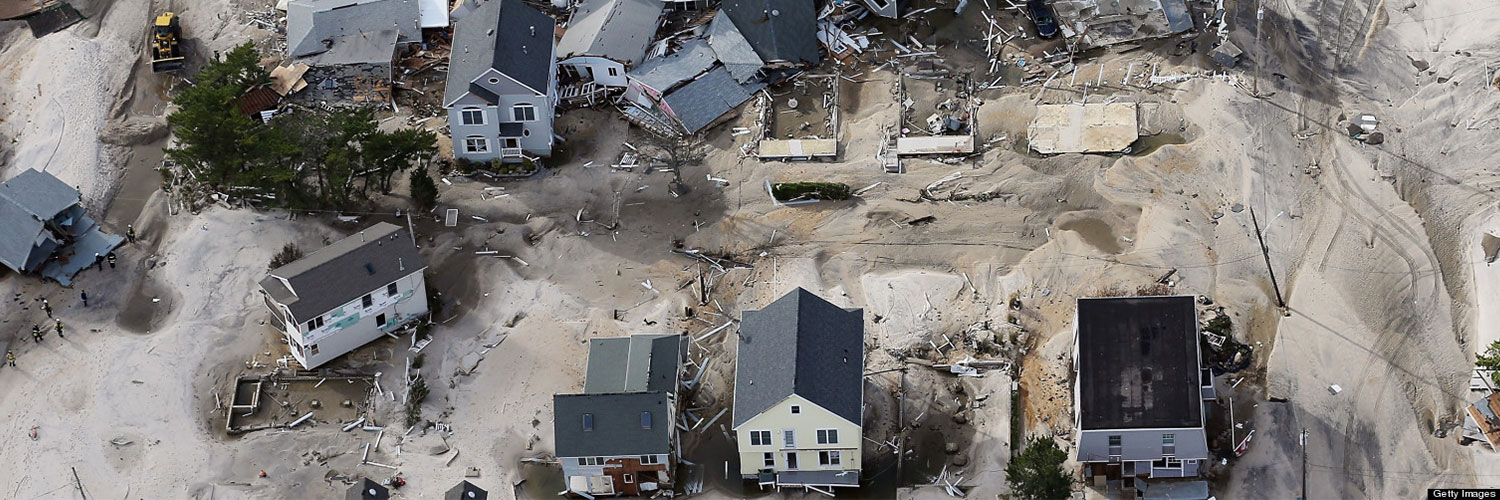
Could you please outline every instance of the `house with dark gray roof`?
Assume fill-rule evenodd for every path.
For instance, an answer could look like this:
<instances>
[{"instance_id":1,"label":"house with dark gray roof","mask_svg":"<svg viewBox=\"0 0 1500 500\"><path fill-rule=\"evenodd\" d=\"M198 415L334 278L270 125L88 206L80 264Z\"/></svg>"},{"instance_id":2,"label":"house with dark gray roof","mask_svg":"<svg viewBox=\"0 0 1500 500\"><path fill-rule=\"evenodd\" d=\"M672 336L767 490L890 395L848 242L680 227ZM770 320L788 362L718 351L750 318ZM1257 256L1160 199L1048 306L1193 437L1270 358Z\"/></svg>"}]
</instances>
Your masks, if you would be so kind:
<instances>
[{"instance_id":1,"label":"house with dark gray roof","mask_svg":"<svg viewBox=\"0 0 1500 500\"><path fill-rule=\"evenodd\" d=\"M723 0L721 7L722 11L758 56L769 67L776 68L817 65L822 59L822 47L817 38L816 15L815 3L807 0Z\"/></svg>"},{"instance_id":2,"label":"house with dark gray roof","mask_svg":"<svg viewBox=\"0 0 1500 500\"><path fill-rule=\"evenodd\" d=\"M862 309L839 307L800 287L759 310L744 311L739 333L732 425L738 443L741 475L765 487L797 487L827 493L834 487L858 487L861 465L863 400L864 328Z\"/></svg>"},{"instance_id":3,"label":"house with dark gray roof","mask_svg":"<svg viewBox=\"0 0 1500 500\"><path fill-rule=\"evenodd\" d=\"M422 318L429 312L423 272L427 266L407 228L382 222L333 243L272 271L259 284L264 301L271 313L272 323L286 338L292 355L305 369L312 369Z\"/></svg>"},{"instance_id":4,"label":"house with dark gray roof","mask_svg":"<svg viewBox=\"0 0 1500 500\"><path fill-rule=\"evenodd\" d=\"M647 495L656 490L671 490L677 445L677 400L682 360L686 353L686 336L651 334L617 338L591 339L583 393L554 395L554 430L555 454L561 464L568 492L582 496Z\"/></svg>"},{"instance_id":5,"label":"house with dark gray roof","mask_svg":"<svg viewBox=\"0 0 1500 500\"><path fill-rule=\"evenodd\" d=\"M419 0L292 0L287 5L287 55L315 67L346 66L363 66L362 70L385 80L392 78L392 69L399 44L417 43L421 41L420 9Z\"/></svg>"},{"instance_id":6,"label":"house with dark gray roof","mask_svg":"<svg viewBox=\"0 0 1500 500\"><path fill-rule=\"evenodd\" d=\"M577 4L569 20L566 30L558 43L559 68L565 81L588 82L607 87L626 87L626 72L643 61L647 50L654 38L665 4L660 0L585 0Z\"/></svg>"},{"instance_id":7,"label":"house with dark gray roof","mask_svg":"<svg viewBox=\"0 0 1500 500\"><path fill-rule=\"evenodd\" d=\"M449 116L450 133L455 157L472 161L502 160L508 162L522 162L528 157L549 157L555 139L552 127L555 108L558 102L554 19L519 0L488 0L475 6L473 2L463 2L456 10L449 68L443 100Z\"/></svg>"},{"instance_id":8,"label":"house with dark gray roof","mask_svg":"<svg viewBox=\"0 0 1500 500\"><path fill-rule=\"evenodd\" d=\"M99 256L108 254L123 242L122 237L101 232L99 225L83 210L80 192L50 174L29 169L0 184L0 264L21 274L36 273L67 286L77 272L95 263Z\"/></svg>"},{"instance_id":9,"label":"house with dark gray roof","mask_svg":"<svg viewBox=\"0 0 1500 500\"><path fill-rule=\"evenodd\" d=\"M718 56L711 45L712 40L694 39L673 54L648 61L626 75L629 83L621 103L627 118L638 123L653 122L672 134L692 134L700 132L735 110L764 86L763 82L755 79L757 68L749 73L750 78L743 82L737 81L728 67L720 65ZM647 127L659 132L658 127Z\"/></svg>"},{"instance_id":10,"label":"house with dark gray roof","mask_svg":"<svg viewBox=\"0 0 1500 500\"><path fill-rule=\"evenodd\" d=\"M1199 319L1193 296L1155 296L1151 297L1082 298L1076 302L1074 355L1076 458L1084 466L1086 479L1100 483L1124 479L1195 477L1209 458L1204 427L1205 404L1214 398L1212 376L1201 364Z\"/></svg>"}]
</instances>

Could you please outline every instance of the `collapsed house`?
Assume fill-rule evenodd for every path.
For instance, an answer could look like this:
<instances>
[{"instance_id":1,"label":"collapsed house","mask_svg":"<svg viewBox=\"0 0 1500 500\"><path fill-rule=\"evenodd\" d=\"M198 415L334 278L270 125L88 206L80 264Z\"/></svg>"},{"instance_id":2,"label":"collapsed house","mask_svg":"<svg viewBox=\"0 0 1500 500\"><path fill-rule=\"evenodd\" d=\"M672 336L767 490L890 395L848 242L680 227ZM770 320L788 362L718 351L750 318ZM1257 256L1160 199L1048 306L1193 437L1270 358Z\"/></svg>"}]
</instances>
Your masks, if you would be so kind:
<instances>
[{"instance_id":1,"label":"collapsed house","mask_svg":"<svg viewBox=\"0 0 1500 500\"><path fill-rule=\"evenodd\" d=\"M1107 46L1150 38L1164 37L1192 29L1194 25L1192 18L1183 0L1058 0L1050 4L1057 18L1060 30L1073 46L1074 51Z\"/></svg>"},{"instance_id":2,"label":"collapsed house","mask_svg":"<svg viewBox=\"0 0 1500 500\"><path fill-rule=\"evenodd\" d=\"M557 25L554 19L518 0L491 0L469 9L459 18L456 9L453 42L443 102L447 111L455 158L473 161L523 162L528 156L549 157L554 143L553 118L558 99L554 33Z\"/></svg>"},{"instance_id":3,"label":"collapsed house","mask_svg":"<svg viewBox=\"0 0 1500 500\"><path fill-rule=\"evenodd\" d=\"M397 57L405 46L422 41L421 23L423 10L417 0L291 0L287 6L287 53L295 62L308 65L310 69L299 76L305 78L321 96L306 96L314 100L333 98L359 103L388 101Z\"/></svg>"},{"instance_id":4,"label":"collapsed house","mask_svg":"<svg viewBox=\"0 0 1500 500\"><path fill-rule=\"evenodd\" d=\"M271 271L258 285L272 317L271 324L283 333L293 357L306 369L313 369L420 319L428 313L427 291L423 274L426 265L407 229L389 223L381 222Z\"/></svg>"},{"instance_id":5,"label":"collapsed house","mask_svg":"<svg viewBox=\"0 0 1500 500\"><path fill-rule=\"evenodd\" d=\"M661 489L672 489L678 442L678 389L681 383L680 370L687 351L687 337L667 334L591 339L583 393L554 395L554 436L557 457L563 471L567 492L591 498L597 495L645 495Z\"/></svg>"},{"instance_id":6,"label":"collapsed house","mask_svg":"<svg viewBox=\"0 0 1500 500\"><path fill-rule=\"evenodd\" d=\"M69 286L74 275L109 253L121 244L125 238L101 232L99 225L82 209L80 192L51 175L32 169L28 169L0 185L0 263L20 274L40 273L42 277Z\"/></svg>"},{"instance_id":7,"label":"collapsed house","mask_svg":"<svg viewBox=\"0 0 1500 500\"><path fill-rule=\"evenodd\" d=\"M795 161L836 158L839 114L838 99L839 76L835 74L819 75L802 74L781 85L785 90L774 89L761 93L759 97L761 137L756 146L756 156L763 160Z\"/></svg>"},{"instance_id":8,"label":"collapsed house","mask_svg":"<svg viewBox=\"0 0 1500 500\"><path fill-rule=\"evenodd\" d=\"M668 56L651 60L627 74L628 87L620 103L622 112L629 121L658 134L671 136L697 133L720 121L762 88L765 84L753 79L754 73L744 82L736 78L727 67L717 64L719 59L708 40L695 39L685 44L679 51Z\"/></svg>"},{"instance_id":9,"label":"collapsed house","mask_svg":"<svg viewBox=\"0 0 1500 500\"><path fill-rule=\"evenodd\" d=\"M66 28L83 19L82 15L68 3L60 0L0 0L0 21L19 20L25 20L35 39L46 35Z\"/></svg>"},{"instance_id":10,"label":"collapsed house","mask_svg":"<svg viewBox=\"0 0 1500 500\"><path fill-rule=\"evenodd\" d=\"M643 61L657 29L665 4L659 0L585 0L577 6L558 45L559 67L562 72L563 98L570 99L569 89L576 90L571 94L587 96L608 87L622 88L627 85L626 72Z\"/></svg>"}]
</instances>

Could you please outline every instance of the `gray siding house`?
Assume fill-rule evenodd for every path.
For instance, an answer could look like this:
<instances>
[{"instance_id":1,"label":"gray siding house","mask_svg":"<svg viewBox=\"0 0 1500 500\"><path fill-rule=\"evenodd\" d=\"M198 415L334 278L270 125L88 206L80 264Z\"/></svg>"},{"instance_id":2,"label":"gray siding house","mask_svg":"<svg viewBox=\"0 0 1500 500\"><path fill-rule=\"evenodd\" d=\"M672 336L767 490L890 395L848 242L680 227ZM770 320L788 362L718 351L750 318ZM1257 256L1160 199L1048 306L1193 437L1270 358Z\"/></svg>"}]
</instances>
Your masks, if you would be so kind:
<instances>
[{"instance_id":1,"label":"gray siding house","mask_svg":"<svg viewBox=\"0 0 1500 500\"><path fill-rule=\"evenodd\" d=\"M554 436L557 456L562 467L568 492L581 495L648 495L654 491L671 489L678 441L677 412L679 377L682 361L686 353L684 336L661 334L591 339L583 393L554 395Z\"/></svg>"},{"instance_id":2,"label":"gray siding house","mask_svg":"<svg viewBox=\"0 0 1500 500\"><path fill-rule=\"evenodd\" d=\"M65 286L70 285L72 277L84 268L94 264L98 256L107 254L123 242L124 238L104 233L80 204L80 193L50 174L28 168L15 177L0 184L0 264L19 273L39 273L45 278L55 280Z\"/></svg>"},{"instance_id":3,"label":"gray siding house","mask_svg":"<svg viewBox=\"0 0 1500 500\"><path fill-rule=\"evenodd\" d=\"M450 133L455 157L475 161L503 160L509 162L521 162L528 156L549 157L554 139L552 127L557 91L554 31L557 25L553 19L518 0L487 0L456 20L443 105L449 112Z\"/></svg>"},{"instance_id":4,"label":"gray siding house","mask_svg":"<svg viewBox=\"0 0 1500 500\"><path fill-rule=\"evenodd\" d=\"M1162 296L1154 297L1088 298L1078 299L1075 320L1075 427L1077 434L1077 460L1084 465L1086 479L1101 486L1117 479L1129 484L1140 478L1195 477L1209 459L1204 423L1205 401L1213 399L1212 377L1202 368L1196 307L1192 296Z\"/></svg>"}]
</instances>

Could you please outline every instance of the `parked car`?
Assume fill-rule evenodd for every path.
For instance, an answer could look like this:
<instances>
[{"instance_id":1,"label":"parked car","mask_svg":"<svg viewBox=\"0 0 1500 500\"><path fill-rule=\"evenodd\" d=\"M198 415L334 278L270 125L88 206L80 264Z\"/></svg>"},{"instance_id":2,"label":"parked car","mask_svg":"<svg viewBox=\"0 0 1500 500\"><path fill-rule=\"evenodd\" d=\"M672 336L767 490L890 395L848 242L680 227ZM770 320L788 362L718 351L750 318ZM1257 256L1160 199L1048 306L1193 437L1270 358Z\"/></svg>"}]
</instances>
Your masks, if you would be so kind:
<instances>
[{"instance_id":1,"label":"parked car","mask_svg":"<svg viewBox=\"0 0 1500 500\"><path fill-rule=\"evenodd\" d=\"M1029 12L1030 16L1034 23L1039 36L1045 39L1049 39L1055 37L1058 32L1058 24L1051 8L1044 0L1028 0L1026 5Z\"/></svg>"}]
</instances>

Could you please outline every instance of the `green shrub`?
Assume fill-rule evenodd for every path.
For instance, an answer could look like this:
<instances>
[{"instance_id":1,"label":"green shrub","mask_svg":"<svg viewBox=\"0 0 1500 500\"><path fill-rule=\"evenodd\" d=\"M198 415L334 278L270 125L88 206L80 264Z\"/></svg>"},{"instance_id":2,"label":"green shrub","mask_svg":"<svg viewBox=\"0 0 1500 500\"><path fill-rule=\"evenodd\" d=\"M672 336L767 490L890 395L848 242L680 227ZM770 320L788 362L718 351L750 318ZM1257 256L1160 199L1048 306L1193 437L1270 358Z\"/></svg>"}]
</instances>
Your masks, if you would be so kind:
<instances>
[{"instance_id":1,"label":"green shrub","mask_svg":"<svg viewBox=\"0 0 1500 500\"><path fill-rule=\"evenodd\" d=\"M852 191L849 186L841 183L819 182L793 182L774 184L772 188L772 194L778 201L819 200L845 200L851 197Z\"/></svg>"}]
</instances>

